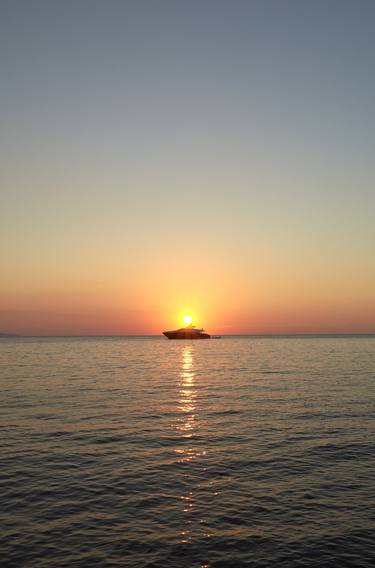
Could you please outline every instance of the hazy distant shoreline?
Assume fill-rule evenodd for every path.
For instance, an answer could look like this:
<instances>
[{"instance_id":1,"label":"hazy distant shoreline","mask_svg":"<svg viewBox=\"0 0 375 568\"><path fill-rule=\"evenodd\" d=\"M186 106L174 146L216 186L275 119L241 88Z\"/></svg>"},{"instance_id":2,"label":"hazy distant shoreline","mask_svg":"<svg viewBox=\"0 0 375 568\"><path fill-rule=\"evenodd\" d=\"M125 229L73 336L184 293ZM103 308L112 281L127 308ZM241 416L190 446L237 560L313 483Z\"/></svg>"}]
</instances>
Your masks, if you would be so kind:
<instances>
[{"instance_id":1,"label":"hazy distant shoreline","mask_svg":"<svg viewBox=\"0 0 375 568\"><path fill-rule=\"evenodd\" d=\"M0 338L5 338L20 337L18 334L8 333L0 333Z\"/></svg>"}]
</instances>

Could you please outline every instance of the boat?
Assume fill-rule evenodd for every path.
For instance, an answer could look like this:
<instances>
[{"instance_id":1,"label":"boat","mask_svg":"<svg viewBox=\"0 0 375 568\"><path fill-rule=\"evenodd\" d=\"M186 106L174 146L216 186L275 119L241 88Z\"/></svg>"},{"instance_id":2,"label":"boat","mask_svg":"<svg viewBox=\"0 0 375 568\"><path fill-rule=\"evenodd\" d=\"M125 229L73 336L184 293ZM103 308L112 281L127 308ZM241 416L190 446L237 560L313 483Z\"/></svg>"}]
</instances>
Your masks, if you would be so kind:
<instances>
[{"instance_id":1,"label":"boat","mask_svg":"<svg viewBox=\"0 0 375 568\"><path fill-rule=\"evenodd\" d=\"M208 339L212 337L202 329L199 329L192 325L188 325L187 327L181 328L177 330L165 331L162 333L169 339Z\"/></svg>"}]
</instances>

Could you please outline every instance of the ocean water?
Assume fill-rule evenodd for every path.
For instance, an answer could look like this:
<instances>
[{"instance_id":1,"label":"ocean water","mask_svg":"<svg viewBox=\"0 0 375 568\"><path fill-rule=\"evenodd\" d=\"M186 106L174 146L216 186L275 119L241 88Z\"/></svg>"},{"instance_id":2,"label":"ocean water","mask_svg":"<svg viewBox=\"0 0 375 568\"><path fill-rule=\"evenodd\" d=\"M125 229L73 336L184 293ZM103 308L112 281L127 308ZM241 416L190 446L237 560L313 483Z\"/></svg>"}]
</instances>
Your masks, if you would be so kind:
<instances>
[{"instance_id":1,"label":"ocean water","mask_svg":"<svg viewBox=\"0 0 375 568\"><path fill-rule=\"evenodd\" d=\"M175 342L160 338L97 338L0 339L0 437L0 563L7 567L200 567L374 567L375 563L375 337L252 338L244 337L195 342Z\"/></svg>"}]
</instances>

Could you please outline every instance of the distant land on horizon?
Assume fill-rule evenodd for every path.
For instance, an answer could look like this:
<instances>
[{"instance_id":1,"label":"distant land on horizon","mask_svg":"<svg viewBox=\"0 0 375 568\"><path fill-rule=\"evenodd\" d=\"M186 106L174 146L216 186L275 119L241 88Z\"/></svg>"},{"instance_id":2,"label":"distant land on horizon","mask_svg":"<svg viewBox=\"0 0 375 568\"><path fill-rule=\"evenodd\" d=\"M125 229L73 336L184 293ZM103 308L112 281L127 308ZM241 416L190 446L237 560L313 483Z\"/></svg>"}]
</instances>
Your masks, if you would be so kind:
<instances>
[{"instance_id":1,"label":"distant land on horizon","mask_svg":"<svg viewBox=\"0 0 375 568\"><path fill-rule=\"evenodd\" d=\"M0 333L0 338L3 337L7 338L8 337L19 337L19 335L14 333L7 333L4 332Z\"/></svg>"}]
</instances>

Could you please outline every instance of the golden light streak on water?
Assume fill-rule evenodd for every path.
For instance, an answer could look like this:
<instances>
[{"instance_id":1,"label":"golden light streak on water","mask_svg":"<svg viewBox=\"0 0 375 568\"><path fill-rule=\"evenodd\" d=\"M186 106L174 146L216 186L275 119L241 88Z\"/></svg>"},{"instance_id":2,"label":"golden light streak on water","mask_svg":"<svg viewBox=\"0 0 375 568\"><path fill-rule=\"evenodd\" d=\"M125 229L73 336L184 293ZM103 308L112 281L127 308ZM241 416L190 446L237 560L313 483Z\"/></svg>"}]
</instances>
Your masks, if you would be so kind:
<instances>
[{"instance_id":1,"label":"golden light streak on water","mask_svg":"<svg viewBox=\"0 0 375 568\"><path fill-rule=\"evenodd\" d=\"M181 355L182 358L180 375L178 409L181 415L178 420L177 429L182 436L182 441L186 443L186 439L191 439L198 426L198 419L196 406L197 392L195 381L195 377L192 345L187 345L183 347ZM191 527L192 523L191 514L194 510L194 491L191 489L180 496L182 503L182 511L186 516L186 524L179 532L182 544L191 542L193 537ZM199 454L194 447L190 446L175 449L181 456L180 462L188 464L197 458Z\"/></svg>"}]
</instances>

